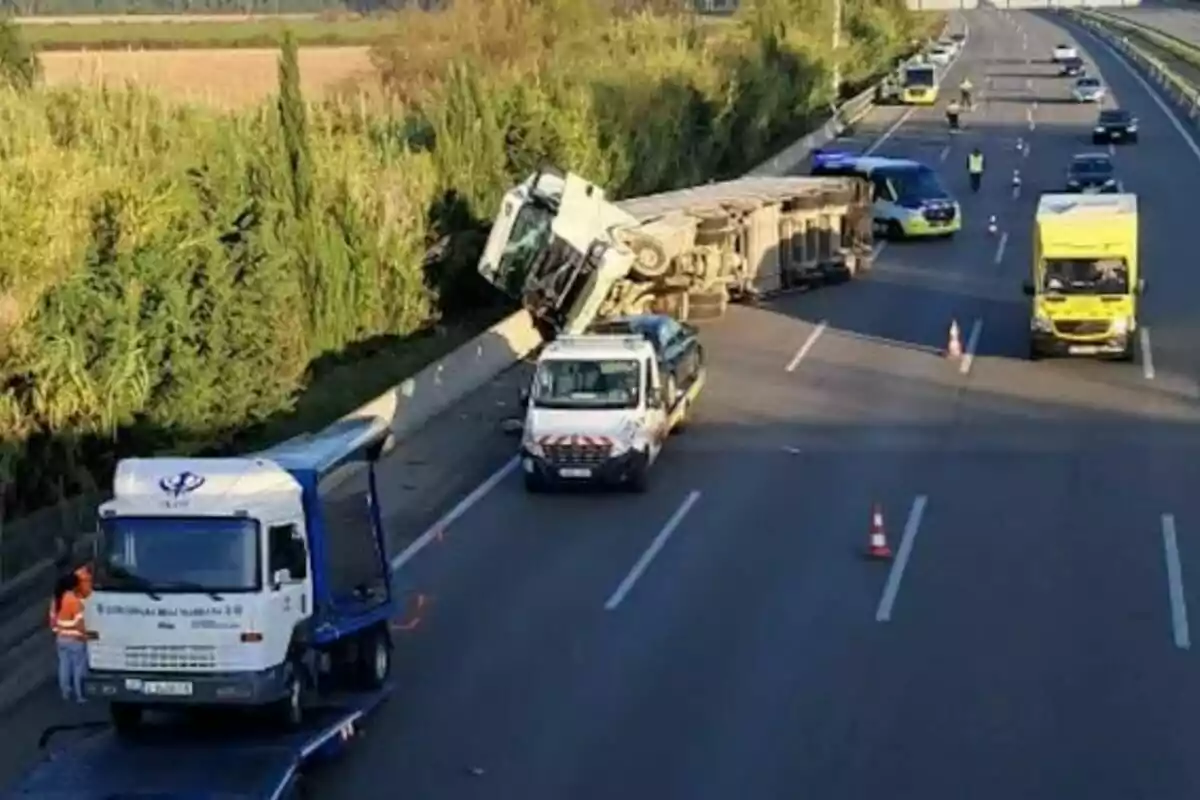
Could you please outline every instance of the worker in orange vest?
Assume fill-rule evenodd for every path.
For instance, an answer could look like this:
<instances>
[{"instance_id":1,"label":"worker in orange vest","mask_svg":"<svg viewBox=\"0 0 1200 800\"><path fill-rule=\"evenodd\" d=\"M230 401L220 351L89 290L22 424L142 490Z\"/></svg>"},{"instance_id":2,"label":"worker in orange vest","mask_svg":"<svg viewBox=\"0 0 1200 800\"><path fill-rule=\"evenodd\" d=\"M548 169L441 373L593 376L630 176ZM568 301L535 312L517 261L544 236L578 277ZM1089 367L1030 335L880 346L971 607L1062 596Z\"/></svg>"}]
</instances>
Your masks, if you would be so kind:
<instances>
[{"instance_id":1,"label":"worker in orange vest","mask_svg":"<svg viewBox=\"0 0 1200 800\"><path fill-rule=\"evenodd\" d=\"M84 607L78 571L60 577L56 585L51 609L52 613L51 627L56 639L59 687L64 699L84 703L83 679L87 669L87 634L84 619Z\"/></svg>"}]
</instances>

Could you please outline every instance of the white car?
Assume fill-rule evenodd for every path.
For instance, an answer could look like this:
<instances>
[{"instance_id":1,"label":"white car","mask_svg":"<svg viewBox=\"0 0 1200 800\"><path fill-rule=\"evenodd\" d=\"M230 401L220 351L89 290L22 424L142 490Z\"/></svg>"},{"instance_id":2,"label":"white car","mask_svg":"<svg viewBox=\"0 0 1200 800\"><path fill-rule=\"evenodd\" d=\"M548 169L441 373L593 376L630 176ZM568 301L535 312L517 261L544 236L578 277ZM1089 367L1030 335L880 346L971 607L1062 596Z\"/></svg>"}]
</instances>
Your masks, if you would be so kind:
<instances>
[{"instance_id":1,"label":"white car","mask_svg":"<svg viewBox=\"0 0 1200 800\"><path fill-rule=\"evenodd\" d=\"M1106 90L1104 86L1096 77L1082 77L1075 82L1072 91L1072 96L1075 102L1084 103L1099 103L1103 101L1106 95Z\"/></svg>"},{"instance_id":2,"label":"white car","mask_svg":"<svg viewBox=\"0 0 1200 800\"><path fill-rule=\"evenodd\" d=\"M936 46L929 51L928 56L928 60L932 63L941 66L945 66L949 64L953 57L953 53L950 49L940 46Z\"/></svg>"},{"instance_id":3,"label":"white car","mask_svg":"<svg viewBox=\"0 0 1200 800\"><path fill-rule=\"evenodd\" d=\"M1079 58L1078 53L1076 48L1072 46L1064 44L1060 44L1055 46L1052 52L1052 61L1058 63L1068 59L1074 59Z\"/></svg>"}]
</instances>

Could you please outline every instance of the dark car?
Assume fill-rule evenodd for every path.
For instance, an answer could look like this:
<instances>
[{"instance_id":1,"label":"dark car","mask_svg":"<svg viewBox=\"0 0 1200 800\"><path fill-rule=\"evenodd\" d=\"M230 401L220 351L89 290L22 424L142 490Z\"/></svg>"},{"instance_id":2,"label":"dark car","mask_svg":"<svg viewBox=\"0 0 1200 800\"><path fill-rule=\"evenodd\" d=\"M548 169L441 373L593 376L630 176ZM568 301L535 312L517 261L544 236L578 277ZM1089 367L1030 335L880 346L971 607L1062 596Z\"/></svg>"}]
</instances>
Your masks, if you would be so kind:
<instances>
[{"instance_id":1,"label":"dark car","mask_svg":"<svg viewBox=\"0 0 1200 800\"><path fill-rule=\"evenodd\" d=\"M1116 176L1115 167L1111 158L1106 153L1087 153L1074 156L1068 168L1066 175L1066 192L1077 193L1123 193L1123 186Z\"/></svg>"},{"instance_id":2,"label":"dark car","mask_svg":"<svg viewBox=\"0 0 1200 800\"><path fill-rule=\"evenodd\" d=\"M1130 142L1135 144L1138 140L1138 119L1132 115L1129 111L1121 109L1107 109L1100 112L1093 131L1092 139L1094 144Z\"/></svg>"},{"instance_id":3,"label":"dark car","mask_svg":"<svg viewBox=\"0 0 1200 800\"><path fill-rule=\"evenodd\" d=\"M640 335L650 342L658 355L660 370L666 377L669 396L673 398L679 393L687 391L694 381L702 375L705 359L704 351L699 341L697 330L692 326L662 314L646 314L618 318L596 323L590 327L589 333L613 335Z\"/></svg>"},{"instance_id":4,"label":"dark car","mask_svg":"<svg viewBox=\"0 0 1200 800\"><path fill-rule=\"evenodd\" d=\"M1077 57L1067 58L1059 62L1060 69L1059 74L1064 77L1083 77L1086 73L1086 68L1082 59Z\"/></svg>"}]
</instances>

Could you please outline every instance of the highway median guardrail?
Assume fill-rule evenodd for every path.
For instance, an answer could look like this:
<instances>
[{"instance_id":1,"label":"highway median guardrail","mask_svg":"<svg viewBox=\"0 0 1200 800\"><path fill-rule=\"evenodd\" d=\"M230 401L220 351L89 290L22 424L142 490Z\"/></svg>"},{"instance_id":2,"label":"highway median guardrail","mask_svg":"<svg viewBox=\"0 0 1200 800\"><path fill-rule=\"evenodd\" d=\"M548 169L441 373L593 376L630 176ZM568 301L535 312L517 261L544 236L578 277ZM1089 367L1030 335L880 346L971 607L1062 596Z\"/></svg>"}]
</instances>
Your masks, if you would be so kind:
<instances>
[{"instance_id":1,"label":"highway median guardrail","mask_svg":"<svg viewBox=\"0 0 1200 800\"><path fill-rule=\"evenodd\" d=\"M373 418L390 427L398 442L403 440L471 394L527 360L541 348L543 340L527 311L519 311L495 324L474 339L339 420ZM90 549L91 530L81 528L67 531L55 524L42 531L44 542L19 541L28 567L18 574L0 571L0 612L6 621L0 627L0 710L10 706L54 678L54 654L44 606L50 591L57 537L78 555ZM837 107L820 126L750 172L748 176L782 176L794 171L813 150L835 140L874 109L878 82ZM94 509L105 497L98 494L81 501L90 504L90 513L84 514L77 507L59 515L63 526L71 524L65 518L94 520ZM946 34L948 22L937 38ZM37 525L29 535L37 535Z\"/></svg>"},{"instance_id":2,"label":"highway median guardrail","mask_svg":"<svg viewBox=\"0 0 1200 800\"><path fill-rule=\"evenodd\" d=\"M1200 48L1157 30L1115 15L1097 11L1072 9L1069 13L1071 17L1109 45L1128 61L1141 75L1152 82L1160 92L1194 128L1200 126ZM1162 53L1155 54L1150 48L1160 48L1168 54L1187 65L1187 70L1196 70L1192 76L1181 74L1183 70L1172 67Z\"/></svg>"}]
</instances>

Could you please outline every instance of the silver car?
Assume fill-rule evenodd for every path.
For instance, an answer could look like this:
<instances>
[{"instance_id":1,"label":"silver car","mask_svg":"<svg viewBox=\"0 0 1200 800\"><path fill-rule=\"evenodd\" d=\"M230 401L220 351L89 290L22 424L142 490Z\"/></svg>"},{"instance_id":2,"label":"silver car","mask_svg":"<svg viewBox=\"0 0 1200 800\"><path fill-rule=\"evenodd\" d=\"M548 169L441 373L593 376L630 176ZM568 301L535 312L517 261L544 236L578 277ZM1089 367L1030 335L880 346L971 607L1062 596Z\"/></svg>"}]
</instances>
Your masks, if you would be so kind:
<instances>
[{"instance_id":1,"label":"silver car","mask_svg":"<svg viewBox=\"0 0 1200 800\"><path fill-rule=\"evenodd\" d=\"M1077 102L1084 103L1097 103L1102 101L1106 94L1106 90L1102 83L1095 77L1081 77L1075 83L1072 90L1073 99Z\"/></svg>"}]
</instances>

